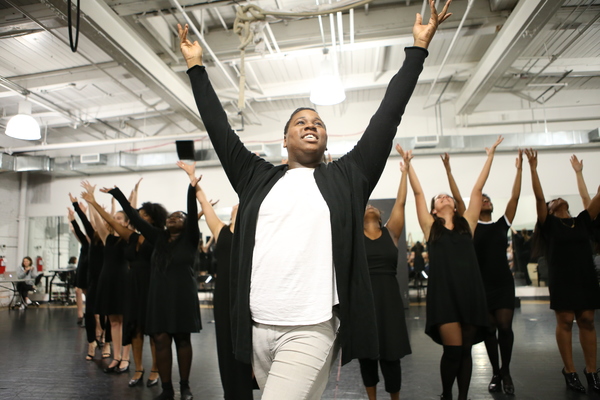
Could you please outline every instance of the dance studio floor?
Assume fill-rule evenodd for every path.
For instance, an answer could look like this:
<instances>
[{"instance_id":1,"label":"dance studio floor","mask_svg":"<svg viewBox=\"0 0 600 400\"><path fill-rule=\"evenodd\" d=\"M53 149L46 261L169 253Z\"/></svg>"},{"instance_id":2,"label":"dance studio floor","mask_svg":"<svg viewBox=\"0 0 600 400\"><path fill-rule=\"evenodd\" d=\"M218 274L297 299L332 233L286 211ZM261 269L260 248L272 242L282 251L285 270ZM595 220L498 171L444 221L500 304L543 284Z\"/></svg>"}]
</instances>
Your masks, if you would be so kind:
<instances>
[{"instance_id":1,"label":"dance studio floor","mask_svg":"<svg viewBox=\"0 0 600 400\"><path fill-rule=\"evenodd\" d=\"M151 399L160 393L160 388L128 387L127 383L133 373L133 364L129 373L118 375L109 375L102 372L105 362L98 360L99 351L94 361L88 362L84 360L87 348L85 330L76 325L76 309L72 307L42 305L22 311L2 308L0 312L0 399ZM574 399L600 399L598 395L577 394L566 390L561 371L561 362L554 338L554 314L549 310L547 301L523 301L521 308L515 311L515 344L511 369L516 391L515 397L487 393L487 386L491 372L483 344L475 346L473 351L474 367L469 397L474 400L485 399L553 400ZM441 389L438 367L442 349L423 334L425 319L425 306L412 305L407 313L413 353L402 360L403 378L401 399L438 399ZM190 384L196 399L222 399L215 345L215 334L211 308L202 308L203 331L192 335L194 359ZM357 361L353 361L339 370L336 363L323 399L367 399L360 377ZM584 365L576 328L573 339L576 366L582 371ZM146 372L150 370L150 351L146 342L144 360ZM379 399L389 399L380 382ZM174 361L173 382L178 383L178 370ZM255 399L260 399L260 392L255 390ZM596 312L596 320L600 321L600 313Z\"/></svg>"}]
</instances>

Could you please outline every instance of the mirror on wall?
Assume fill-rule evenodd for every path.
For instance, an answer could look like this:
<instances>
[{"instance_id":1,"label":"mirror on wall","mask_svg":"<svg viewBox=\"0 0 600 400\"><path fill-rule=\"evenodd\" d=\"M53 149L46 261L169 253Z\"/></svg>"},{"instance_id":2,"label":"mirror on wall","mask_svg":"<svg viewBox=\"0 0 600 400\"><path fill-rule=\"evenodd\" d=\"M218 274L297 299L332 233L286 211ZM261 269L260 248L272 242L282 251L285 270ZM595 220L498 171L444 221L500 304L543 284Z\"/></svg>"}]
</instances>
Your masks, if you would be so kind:
<instances>
[{"instance_id":1,"label":"mirror on wall","mask_svg":"<svg viewBox=\"0 0 600 400\"><path fill-rule=\"evenodd\" d=\"M43 269L47 271L66 267L70 256L79 256L79 244L75 236L71 231L67 218L63 216L55 216L53 217L33 217L29 219L27 255L31 257L36 264L38 256L42 257Z\"/></svg>"}]
</instances>

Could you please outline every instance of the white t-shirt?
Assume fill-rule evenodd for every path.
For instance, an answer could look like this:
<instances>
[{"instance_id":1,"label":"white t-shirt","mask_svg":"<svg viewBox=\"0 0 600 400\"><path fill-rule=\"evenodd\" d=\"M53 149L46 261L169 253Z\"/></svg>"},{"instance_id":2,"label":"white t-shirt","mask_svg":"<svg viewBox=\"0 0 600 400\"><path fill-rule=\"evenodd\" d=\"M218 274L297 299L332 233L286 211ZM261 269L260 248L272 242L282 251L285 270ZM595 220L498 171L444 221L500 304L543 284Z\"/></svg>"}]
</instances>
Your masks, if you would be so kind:
<instances>
[{"instance_id":1,"label":"white t-shirt","mask_svg":"<svg viewBox=\"0 0 600 400\"><path fill-rule=\"evenodd\" d=\"M335 275L333 266L332 239L329 209L315 182L314 169L304 168L290 169L273 187L262 202L258 215L253 256L250 292L250 310L253 321L264 324L286 326L315 324L330 320L332 316L332 307L339 302L335 285Z\"/></svg>"}]
</instances>

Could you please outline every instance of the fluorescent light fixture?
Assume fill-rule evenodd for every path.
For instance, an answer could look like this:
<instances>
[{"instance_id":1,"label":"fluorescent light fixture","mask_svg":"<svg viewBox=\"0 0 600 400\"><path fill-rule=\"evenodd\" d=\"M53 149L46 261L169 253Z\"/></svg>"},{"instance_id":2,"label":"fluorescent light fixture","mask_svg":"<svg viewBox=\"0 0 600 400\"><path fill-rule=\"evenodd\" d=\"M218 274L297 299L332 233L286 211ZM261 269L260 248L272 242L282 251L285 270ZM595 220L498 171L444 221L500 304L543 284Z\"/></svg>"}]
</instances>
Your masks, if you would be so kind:
<instances>
[{"instance_id":1,"label":"fluorescent light fixture","mask_svg":"<svg viewBox=\"0 0 600 400\"><path fill-rule=\"evenodd\" d=\"M39 140L41 137L40 127L38 123L31 115L31 103L24 101L19 103L18 114L12 117L9 121L6 127L6 135L17 139L28 140Z\"/></svg>"},{"instance_id":2,"label":"fluorescent light fixture","mask_svg":"<svg viewBox=\"0 0 600 400\"><path fill-rule=\"evenodd\" d=\"M334 105L342 102L346 99L344 88L340 76L334 63L327 55L329 49L324 49L323 53L325 57L321 64L321 68L319 76L314 81L311 89L310 100L313 104L320 105Z\"/></svg>"}]
</instances>

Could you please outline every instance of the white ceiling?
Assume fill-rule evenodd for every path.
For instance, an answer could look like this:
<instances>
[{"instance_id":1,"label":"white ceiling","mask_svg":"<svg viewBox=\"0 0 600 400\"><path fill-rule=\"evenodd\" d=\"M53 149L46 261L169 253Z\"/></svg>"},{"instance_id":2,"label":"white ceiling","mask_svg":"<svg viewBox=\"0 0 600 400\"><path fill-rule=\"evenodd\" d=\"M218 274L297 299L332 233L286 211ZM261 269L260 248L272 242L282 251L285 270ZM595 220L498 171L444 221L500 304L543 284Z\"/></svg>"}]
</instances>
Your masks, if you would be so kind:
<instances>
[{"instance_id":1,"label":"white ceiling","mask_svg":"<svg viewBox=\"0 0 600 400\"><path fill-rule=\"evenodd\" d=\"M78 50L74 53L70 50L65 0L0 0L0 133L25 96L33 103L33 115L42 123L43 140L50 145L69 147L69 154L89 153L89 148L78 147L76 143L135 138L145 141L152 137L179 135L203 133L202 121L197 114L175 32L176 24L186 21L175 0L83 0ZM576 119L600 126L600 0L455 0L451 6L454 16L442 26L433 41L414 97L418 107L434 116L435 103L454 110L449 129L472 125L499 126L524 123L514 107L501 109L512 102L532 108L549 108L557 122L574 119L572 109L583 99ZM230 117L231 125L240 129L240 136L248 143L279 140L285 117L296 107L310 105L308 98L311 82L318 73L324 45L332 50L331 20L335 25L337 59L347 93L346 101L332 110L335 116L347 118L362 104L378 102L389 79L403 62L403 48L412 44L411 30L415 13L422 11L422 0L378 0L356 8L351 19L350 12L320 19L315 17L271 22L266 33L268 48L262 56L249 45L246 54L245 108L237 108L240 57L238 36L232 31L236 4L247 4L224 0L209 1L177 0L213 52L204 56L211 79ZM315 0L261 0L252 2L265 9L287 11L314 8ZM5 151L40 150L43 144L15 140L0 134L0 145Z\"/></svg>"}]
</instances>

